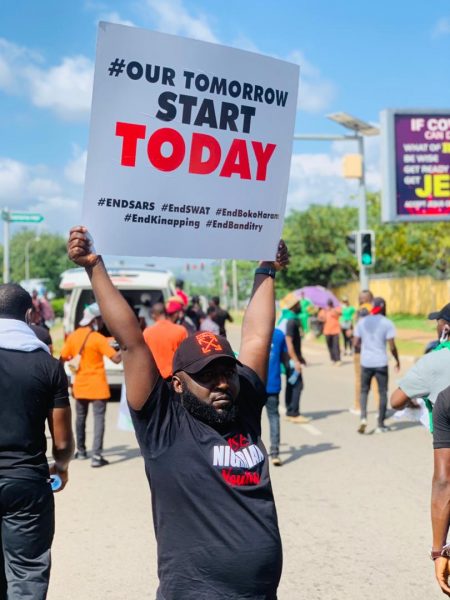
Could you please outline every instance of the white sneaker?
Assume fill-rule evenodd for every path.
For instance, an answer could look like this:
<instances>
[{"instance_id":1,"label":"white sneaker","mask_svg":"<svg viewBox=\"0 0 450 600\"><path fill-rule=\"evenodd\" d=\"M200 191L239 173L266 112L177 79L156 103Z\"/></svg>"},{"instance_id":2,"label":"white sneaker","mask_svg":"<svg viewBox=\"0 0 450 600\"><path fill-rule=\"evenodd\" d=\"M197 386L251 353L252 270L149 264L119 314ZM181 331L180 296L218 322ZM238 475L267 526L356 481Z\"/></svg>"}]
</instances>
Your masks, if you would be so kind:
<instances>
[{"instance_id":1,"label":"white sneaker","mask_svg":"<svg viewBox=\"0 0 450 600\"><path fill-rule=\"evenodd\" d=\"M375 432L376 434L385 433L390 431L390 428L386 426L381 426L383 427L378 426L375 430Z\"/></svg>"}]
</instances>

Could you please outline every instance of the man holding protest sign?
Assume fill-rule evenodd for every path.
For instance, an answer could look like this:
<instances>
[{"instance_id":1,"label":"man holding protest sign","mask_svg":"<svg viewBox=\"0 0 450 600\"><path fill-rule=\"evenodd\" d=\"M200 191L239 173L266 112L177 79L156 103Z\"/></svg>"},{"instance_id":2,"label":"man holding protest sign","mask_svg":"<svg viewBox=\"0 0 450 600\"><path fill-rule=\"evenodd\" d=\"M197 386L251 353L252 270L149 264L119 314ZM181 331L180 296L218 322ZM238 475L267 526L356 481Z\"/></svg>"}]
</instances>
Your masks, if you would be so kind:
<instances>
[{"instance_id":1,"label":"man holding protest sign","mask_svg":"<svg viewBox=\"0 0 450 600\"><path fill-rule=\"evenodd\" d=\"M69 258L86 269L106 324L121 346L129 406L151 486L154 522L158 548L159 600L218 600L240 598L275 600L282 564L281 543L268 468L267 454L261 440L261 413L266 397L264 385L275 315L274 296L275 272L288 264L288 255L286 245L280 241L275 262L262 262L256 271L253 292L243 323L239 362L226 339L208 332L200 332L188 338L181 344L174 357L172 384L163 380L131 309L111 282L100 256L94 253L85 227L75 227L71 231L68 247Z\"/></svg>"}]
</instances>

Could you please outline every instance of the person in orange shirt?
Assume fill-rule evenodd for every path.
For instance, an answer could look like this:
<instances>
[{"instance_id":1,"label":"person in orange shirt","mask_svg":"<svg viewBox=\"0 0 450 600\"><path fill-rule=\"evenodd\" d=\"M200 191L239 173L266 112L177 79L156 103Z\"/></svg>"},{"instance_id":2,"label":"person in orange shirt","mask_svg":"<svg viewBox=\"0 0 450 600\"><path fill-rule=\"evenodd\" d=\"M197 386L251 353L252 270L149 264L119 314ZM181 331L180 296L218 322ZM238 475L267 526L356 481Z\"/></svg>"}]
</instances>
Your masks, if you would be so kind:
<instances>
[{"instance_id":1,"label":"person in orange shirt","mask_svg":"<svg viewBox=\"0 0 450 600\"><path fill-rule=\"evenodd\" d=\"M155 303L152 308L151 314L155 324L145 329L143 334L145 342L150 349L155 359L158 368L163 378L166 379L172 376L172 363L175 352L182 341L188 337L186 328L175 323L183 309L182 304L171 299L165 306L161 303Z\"/></svg>"},{"instance_id":2,"label":"person in orange shirt","mask_svg":"<svg viewBox=\"0 0 450 600\"><path fill-rule=\"evenodd\" d=\"M340 351L339 338L341 330L339 320L341 313L340 307L335 307L332 299L327 300L327 308L321 310L318 315L318 320L324 323L323 332L325 336L328 349L333 364L338 365L340 364Z\"/></svg>"},{"instance_id":3,"label":"person in orange shirt","mask_svg":"<svg viewBox=\"0 0 450 600\"><path fill-rule=\"evenodd\" d=\"M85 439L85 427L89 406L92 402L94 418L94 436L91 466L96 467L106 466L108 462L102 455L105 424L106 403L110 398L110 390L107 381L103 359L105 355L117 364L121 361L121 355L110 344L107 338L98 331L103 325L98 305L94 303L85 308L83 316L77 329L67 337L61 352L60 360L63 362L68 361L80 354L81 360L73 381L73 395L76 401L76 431L77 451L74 457L82 460L87 458Z\"/></svg>"}]
</instances>

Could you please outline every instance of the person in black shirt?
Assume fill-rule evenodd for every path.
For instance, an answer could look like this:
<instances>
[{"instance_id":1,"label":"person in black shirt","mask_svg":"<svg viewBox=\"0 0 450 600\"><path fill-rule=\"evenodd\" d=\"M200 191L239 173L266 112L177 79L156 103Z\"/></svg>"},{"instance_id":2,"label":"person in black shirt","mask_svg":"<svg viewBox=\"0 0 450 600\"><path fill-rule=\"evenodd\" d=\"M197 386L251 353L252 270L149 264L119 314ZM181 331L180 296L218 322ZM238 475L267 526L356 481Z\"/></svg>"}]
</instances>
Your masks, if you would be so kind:
<instances>
[{"instance_id":1,"label":"person in black shirt","mask_svg":"<svg viewBox=\"0 0 450 600\"><path fill-rule=\"evenodd\" d=\"M86 228L76 227L71 230L68 247L70 259L86 269L107 327L121 345L127 390L127 398L151 489L154 525L158 548L158 572L160 583L157 594L158 600L233 600L238 599L275 600L282 567L281 542L268 468L267 453L261 441L261 413L266 397L264 385L275 315L273 276L289 261L286 246L280 241L276 262L262 262L256 272L253 292L243 323L239 362L226 339L209 332L198 332L180 344L174 358L172 383L165 382L159 372L132 313L110 280L101 257L93 253Z\"/></svg>"},{"instance_id":2,"label":"person in black shirt","mask_svg":"<svg viewBox=\"0 0 450 600\"><path fill-rule=\"evenodd\" d=\"M45 423L48 422L53 442L53 455L55 462L51 470L61 478L61 491L68 481L68 464L73 452L73 441L67 379L61 364L51 356L48 349L25 323L25 317L32 305L31 296L20 286L13 284L0 285L0 598L44 600L47 595L50 572L50 552L54 531L54 502L46 453Z\"/></svg>"},{"instance_id":3,"label":"person in black shirt","mask_svg":"<svg viewBox=\"0 0 450 600\"><path fill-rule=\"evenodd\" d=\"M225 310L220 307L220 297L215 296L210 299L210 305L215 309L213 319L219 326L220 331L220 335L226 337L225 321L226 323L227 319L230 323L233 322L233 318L231 316L228 311Z\"/></svg>"},{"instance_id":4,"label":"person in black shirt","mask_svg":"<svg viewBox=\"0 0 450 600\"><path fill-rule=\"evenodd\" d=\"M303 380L302 365L307 365L302 353L301 344L300 321L299 316L301 312L301 304L294 292L290 292L282 301L283 307L287 312L286 319L281 322L279 326L285 334L290 366L291 367L287 375L285 394L286 418L289 422L299 424L307 424L311 419L300 414L300 398L304 387Z\"/></svg>"},{"instance_id":5,"label":"person in black shirt","mask_svg":"<svg viewBox=\"0 0 450 600\"><path fill-rule=\"evenodd\" d=\"M450 520L450 386L438 394L433 410L433 435L434 457L434 472L432 486L431 511L433 538L431 556L435 564L435 576L442 591L445 595L450 596L450 588L448 581L450 570L450 547L447 538ZM450 351L444 349L440 352Z\"/></svg>"}]
</instances>

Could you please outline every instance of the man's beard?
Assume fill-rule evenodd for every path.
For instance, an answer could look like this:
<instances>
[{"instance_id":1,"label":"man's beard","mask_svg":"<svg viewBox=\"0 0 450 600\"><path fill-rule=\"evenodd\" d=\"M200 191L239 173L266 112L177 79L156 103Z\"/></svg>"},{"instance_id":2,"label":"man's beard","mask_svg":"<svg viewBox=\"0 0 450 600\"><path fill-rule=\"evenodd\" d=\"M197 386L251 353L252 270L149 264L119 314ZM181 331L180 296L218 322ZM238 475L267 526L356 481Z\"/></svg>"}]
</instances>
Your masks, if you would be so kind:
<instances>
[{"instance_id":1,"label":"man's beard","mask_svg":"<svg viewBox=\"0 0 450 600\"><path fill-rule=\"evenodd\" d=\"M234 400L230 402L229 406L222 408L220 413L211 405L209 405L201 401L184 386L181 395L181 404L192 416L205 423L213 427L231 423L235 421L238 413L238 408Z\"/></svg>"}]
</instances>

